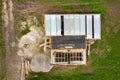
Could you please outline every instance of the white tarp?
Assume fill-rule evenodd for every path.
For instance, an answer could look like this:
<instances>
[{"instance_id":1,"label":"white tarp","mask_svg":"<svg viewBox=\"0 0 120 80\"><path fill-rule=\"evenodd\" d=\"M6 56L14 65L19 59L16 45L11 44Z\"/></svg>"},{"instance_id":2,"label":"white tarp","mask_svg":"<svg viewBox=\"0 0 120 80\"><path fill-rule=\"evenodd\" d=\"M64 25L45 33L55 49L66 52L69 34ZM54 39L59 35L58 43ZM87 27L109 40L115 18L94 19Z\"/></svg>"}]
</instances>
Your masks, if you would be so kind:
<instances>
[{"instance_id":1,"label":"white tarp","mask_svg":"<svg viewBox=\"0 0 120 80\"><path fill-rule=\"evenodd\" d=\"M51 61L50 57L42 53L39 53L37 54L32 57L30 67L33 72L48 72L54 67L52 66L50 61Z\"/></svg>"}]
</instances>

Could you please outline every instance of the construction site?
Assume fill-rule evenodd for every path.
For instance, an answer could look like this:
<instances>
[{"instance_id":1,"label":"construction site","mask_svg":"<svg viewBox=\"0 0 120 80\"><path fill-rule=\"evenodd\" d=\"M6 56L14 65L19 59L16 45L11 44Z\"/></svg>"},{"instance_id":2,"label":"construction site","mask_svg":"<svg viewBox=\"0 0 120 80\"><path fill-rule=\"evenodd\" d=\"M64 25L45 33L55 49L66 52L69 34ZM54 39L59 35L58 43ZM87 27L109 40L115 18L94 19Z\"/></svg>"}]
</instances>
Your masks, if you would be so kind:
<instances>
[{"instance_id":1,"label":"construction site","mask_svg":"<svg viewBox=\"0 0 120 80\"><path fill-rule=\"evenodd\" d=\"M0 80L80 80L97 80L106 80L108 79L115 80L119 79L119 69L120 71L119 64L119 43L120 37L119 39L120 33L119 20L120 18L119 13L120 1L118 0L114 1L108 0L107 1L103 0L72 0L26 0L28 1L22 0L2 0L0 5L2 10L0 13L1 17L0 25L2 26L0 29L1 30L0 39Z\"/></svg>"},{"instance_id":2,"label":"construction site","mask_svg":"<svg viewBox=\"0 0 120 80\"><path fill-rule=\"evenodd\" d=\"M86 59L89 54L90 56L90 45L94 43L94 41L101 39L101 23L100 14L46 14L45 17L45 24L44 22L45 28L45 33L46 31L45 40L46 45L45 47L45 51L47 47L51 49L51 64L69 65L86 65Z\"/></svg>"}]
</instances>

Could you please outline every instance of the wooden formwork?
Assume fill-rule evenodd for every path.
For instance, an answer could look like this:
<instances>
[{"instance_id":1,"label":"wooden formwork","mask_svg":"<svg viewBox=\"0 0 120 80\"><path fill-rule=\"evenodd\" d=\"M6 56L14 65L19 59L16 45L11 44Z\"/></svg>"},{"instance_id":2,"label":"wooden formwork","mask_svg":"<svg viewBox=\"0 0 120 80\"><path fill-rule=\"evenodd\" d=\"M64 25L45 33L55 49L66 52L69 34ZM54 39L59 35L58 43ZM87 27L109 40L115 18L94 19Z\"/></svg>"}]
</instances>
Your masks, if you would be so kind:
<instances>
[{"instance_id":1,"label":"wooden formwork","mask_svg":"<svg viewBox=\"0 0 120 80\"><path fill-rule=\"evenodd\" d=\"M66 49L60 49L62 50L58 49L52 49L51 52L51 64L55 64L64 65L86 65L86 49L68 49L70 50ZM66 62L56 62L55 59L55 54L56 52L67 53L72 53L70 54L74 53L78 53L78 52L82 53L83 57L83 61L72 61L71 64L69 64Z\"/></svg>"},{"instance_id":2,"label":"wooden formwork","mask_svg":"<svg viewBox=\"0 0 120 80\"><path fill-rule=\"evenodd\" d=\"M47 48L52 48L51 41L51 37L45 37L45 41L44 50L45 52Z\"/></svg>"},{"instance_id":3,"label":"wooden formwork","mask_svg":"<svg viewBox=\"0 0 120 80\"><path fill-rule=\"evenodd\" d=\"M21 62L21 76L20 80L25 80L25 76L28 75L29 75L30 67L30 62L22 57L21 60L22 64Z\"/></svg>"}]
</instances>

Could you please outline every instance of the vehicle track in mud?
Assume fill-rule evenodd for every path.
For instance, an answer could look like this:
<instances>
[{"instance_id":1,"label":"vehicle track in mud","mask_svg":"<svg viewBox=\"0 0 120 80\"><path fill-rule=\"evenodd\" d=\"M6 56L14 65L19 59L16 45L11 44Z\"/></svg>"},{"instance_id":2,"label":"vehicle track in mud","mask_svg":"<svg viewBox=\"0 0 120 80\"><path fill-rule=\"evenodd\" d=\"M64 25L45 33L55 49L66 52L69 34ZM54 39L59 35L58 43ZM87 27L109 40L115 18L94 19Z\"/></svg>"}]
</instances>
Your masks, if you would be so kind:
<instances>
[{"instance_id":1,"label":"vehicle track in mud","mask_svg":"<svg viewBox=\"0 0 120 80\"><path fill-rule=\"evenodd\" d=\"M3 28L3 34L5 45L5 53L6 57L5 61L6 69L6 79L9 80L20 80L20 74L21 60L19 56L17 54L17 46L14 44L12 43L15 43L15 37L16 35L14 33L15 29L14 31L14 24L13 9L13 4L12 0L2 0L3 7L2 8L2 12Z\"/></svg>"}]
</instances>

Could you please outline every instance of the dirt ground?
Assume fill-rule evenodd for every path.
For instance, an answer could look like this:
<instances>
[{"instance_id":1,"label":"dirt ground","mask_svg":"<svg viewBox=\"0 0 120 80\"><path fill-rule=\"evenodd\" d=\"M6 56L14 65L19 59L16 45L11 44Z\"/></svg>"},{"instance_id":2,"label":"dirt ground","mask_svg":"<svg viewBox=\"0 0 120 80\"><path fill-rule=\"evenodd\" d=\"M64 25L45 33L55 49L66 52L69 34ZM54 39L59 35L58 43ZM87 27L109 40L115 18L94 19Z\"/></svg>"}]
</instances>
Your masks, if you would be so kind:
<instances>
[{"instance_id":1,"label":"dirt ground","mask_svg":"<svg viewBox=\"0 0 120 80\"><path fill-rule=\"evenodd\" d=\"M120 23L119 25L120 21L120 2L114 1L110 2L112 3L107 4L107 1L105 5L108 16L105 18L109 18L110 16L111 20L112 21L107 22L106 20L107 24L111 24L115 26L113 29L113 30L115 33L119 31L120 29Z\"/></svg>"},{"instance_id":2,"label":"dirt ground","mask_svg":"<svg viewBox=\"0 0 120 80\"><path fill-rule=\"evenodd\" d=\"M21 63L21 59L17 54L17 44L14 45L14 42L17 43L17 40L14 38L19 36L13 33L13 32L17 33L15 32L19 30L15 30L20 28L14 28L17 26L13 26L15 27L11 29L9 29L10 33L9 36L13 38L11 39L10 37L9 44L10 42L9 46L10 50L9 54L5 53L7 54L6 59L6 63L8 70L7 68L8 72L7 70L8 78L8 80L20 80L20 73ZM16 14L21 14L17 17L20 17L22 13L23 14L26 15L31 14L35 12L37 12L34 14L38 14L42 13L40 14L49 13L53 13L57 12L59 13L61 12L62 14L62 10L60 10L54 9L52 5L47 5L41 6L36 3L27 2L29 3L19 4L21 3L17 4L19 3L14 3L14 10L17 10L14 12L18 12L16 11L21 12ZM109 18L107 17L112 16L112 20L108 22L109 21L105 21L105 24L108 24L114 22L114 20L118 20L118 23L120 23L120 4L118 2L114 1L112 3L108 3L107 0L105 3L105 7L107 11L108 15L106 18ZM120 24L118 24L113 28L114 32L118 32L116 31L120 30ZM63 67L60 67L62 71L63 70L64 71ZM71 70L69 69L64 67L66 69ZM13 46L10 45L13 44ZM4 36L6 36L5 34ZM73 66L72 68L74 68Z\"/></svg>"},{"instance_id":3,"label":"dirt ground","mask_svg":"<svg viewBox=\"0 0 120 80\"><path fill-rule=\"evenodd\" d=\"M13 11L12 13L13 9L13 4L11 0L4 0L3 3L3 10L2 8L3 16L2 14L3 22L3 34L5 46L5 50L6 54L5 52L6 58L5 56L6 60L5 58L6 77L4 77L8 80L20 80L20 68L21 64L20 66L21 62L20 62L21 60L19 56L18 58L17 51L17 46L15 38L16 37L15 30L14 22Z\"/></svg>"}]
</instances>

